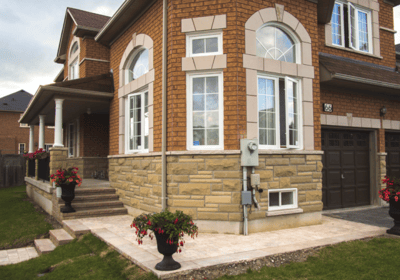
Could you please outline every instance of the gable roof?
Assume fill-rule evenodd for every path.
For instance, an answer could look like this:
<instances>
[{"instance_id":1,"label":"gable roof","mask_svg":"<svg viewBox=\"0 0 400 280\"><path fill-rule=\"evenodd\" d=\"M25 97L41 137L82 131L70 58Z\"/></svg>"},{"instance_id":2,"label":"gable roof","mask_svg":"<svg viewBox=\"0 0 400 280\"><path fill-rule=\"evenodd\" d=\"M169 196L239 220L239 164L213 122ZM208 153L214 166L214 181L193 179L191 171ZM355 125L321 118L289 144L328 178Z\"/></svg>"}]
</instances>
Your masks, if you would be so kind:
<instances>
[{"instance_id":1,"label":"gable roof","mask_svg":"<svg viewBox=\"0 0 400 280\"><path fill-rule=\"evenodd\" d=\"M8 95L2 98L0 98L0 111L9 111L24 112L27 107L29 103L33 96L33 95L23 90L21 90L14 93Z\"/></svg>"},{"instance_id":2,"label":"gable roof","mask_svg":"<svg viewBox=\"0 0 400 280\"><path fill-rule=\"evenodd\" d=\"M73 8L68 7L65 16L61 35L58 49L57 56L54 61L57 63L64 63L66 58L67 49L70 35L70 30L75 23L75 27L72 34L78 37L82 37L87 36L94 37L108 21L110 17L81 10Z\"/></svg>"}]
</instances>

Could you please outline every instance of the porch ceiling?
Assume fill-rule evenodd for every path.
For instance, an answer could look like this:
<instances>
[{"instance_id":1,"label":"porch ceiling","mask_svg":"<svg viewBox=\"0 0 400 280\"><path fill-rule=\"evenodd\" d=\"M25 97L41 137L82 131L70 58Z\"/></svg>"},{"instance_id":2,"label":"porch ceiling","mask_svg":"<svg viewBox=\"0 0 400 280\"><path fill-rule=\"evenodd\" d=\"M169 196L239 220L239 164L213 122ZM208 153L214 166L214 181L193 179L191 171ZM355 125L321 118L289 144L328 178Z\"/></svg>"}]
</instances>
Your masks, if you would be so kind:
<instances>
[{"instance_id":1,"label":"porch ceiling","mask_svg":"<svg viewBox=\"0 0 400 280\"><path fill-rule=\"evenodd\" d=\"M45 115L45 125L55 125L55 99L63 99L63 124L77 118L82 114L87 112L89 107L92 114L105 114L109 113L109 107L110 101L113 97L110 82L111 78L107 75L102 75L97 77L87 78L43 86L40 86L24 113L19 122L33 125L39 125L39 115Z\"/></svg>"}]
</instances>

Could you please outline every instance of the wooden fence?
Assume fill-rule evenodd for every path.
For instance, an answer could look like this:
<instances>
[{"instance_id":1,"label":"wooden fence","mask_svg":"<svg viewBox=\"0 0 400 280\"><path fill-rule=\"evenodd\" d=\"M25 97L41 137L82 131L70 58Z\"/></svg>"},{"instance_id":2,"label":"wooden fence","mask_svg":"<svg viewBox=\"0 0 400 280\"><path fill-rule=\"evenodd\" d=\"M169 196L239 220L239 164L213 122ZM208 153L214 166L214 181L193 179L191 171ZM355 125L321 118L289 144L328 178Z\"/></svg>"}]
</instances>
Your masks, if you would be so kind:
<instances>
[{"instance_id":1,"label":"wooden fence","mask_svg":"<svg viewBox=\"0 0 400 280\"><path fill-rule=\"evenodd\" d=\"M8 154L4 155L0 155L0 188L17 186L24 184L24 178L26 174L26 162L25 158L21 155Z\"/></svg>"}]
</instances>

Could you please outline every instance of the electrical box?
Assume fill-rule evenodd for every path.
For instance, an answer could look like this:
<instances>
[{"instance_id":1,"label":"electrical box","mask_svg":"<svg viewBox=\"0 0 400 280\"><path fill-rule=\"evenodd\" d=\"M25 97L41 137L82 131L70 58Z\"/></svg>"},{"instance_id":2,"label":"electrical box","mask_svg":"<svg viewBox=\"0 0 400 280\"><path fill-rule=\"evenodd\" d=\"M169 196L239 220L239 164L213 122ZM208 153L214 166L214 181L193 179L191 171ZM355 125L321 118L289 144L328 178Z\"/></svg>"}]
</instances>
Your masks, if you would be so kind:
<instances>
[{"instance_id":1,"label":"electrical box","mask_svg":"<svg viewBox=\"0 0 400 280\"><path fill-rule=\"evenodd\" d=\"M242 205L252 205L251 191L242 191Z\"/></svg>"},{"instance_id":2,"label":"electrical box","mask_svg":"<svg viewBox=\"0 0 400 280\"><path fill-rule=\"evenodd\" d=\"M250 166L250 167L259 165L258 150L258 140L256 139L251 140L249 139L242 139L240 140L241 158L241 166Z\"/></svg>"},{"instance_id":3,"label":"electrical box","mask_svg":"<svg viewBox=\"0 0 400 280\"><path fill-rule=\"evenodd\" d=\"M250 177L251 186L253 187L261 185L260 184L260 174L251 174Z\"/></svg>"}]
</instances>

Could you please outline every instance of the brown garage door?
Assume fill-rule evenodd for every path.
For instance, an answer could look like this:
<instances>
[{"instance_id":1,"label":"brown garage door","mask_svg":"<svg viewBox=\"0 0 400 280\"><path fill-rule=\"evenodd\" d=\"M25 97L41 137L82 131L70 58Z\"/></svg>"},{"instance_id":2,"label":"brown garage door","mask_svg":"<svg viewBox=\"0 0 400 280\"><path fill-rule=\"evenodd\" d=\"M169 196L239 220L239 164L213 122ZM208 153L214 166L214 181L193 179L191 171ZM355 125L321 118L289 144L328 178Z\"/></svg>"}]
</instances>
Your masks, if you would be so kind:
<instances>
[{"instance_id":1,"label":"brown garage door","mask_svg":"<svg viewBox=\"0 0 400 280\"><path fill-rule=\"evenodd\" d=\"M330 130L322 130L322 148L324 152L323 161L323 199L324 209L330 209L352 207L370 204L370 175L369 152L369 132Z\"/></svg>"},{"instance_id":2,"label":"brown garage door","mask_svg":"<svg viewBox=\"0 0 400 280\"><path fill-rule=\"evenodd\" d=\"M400 134L398 133L385 133L385 150L387 154L386 163L387 175L390 177L395 177L400 178Z\"/></svg>"}]
</instances>

